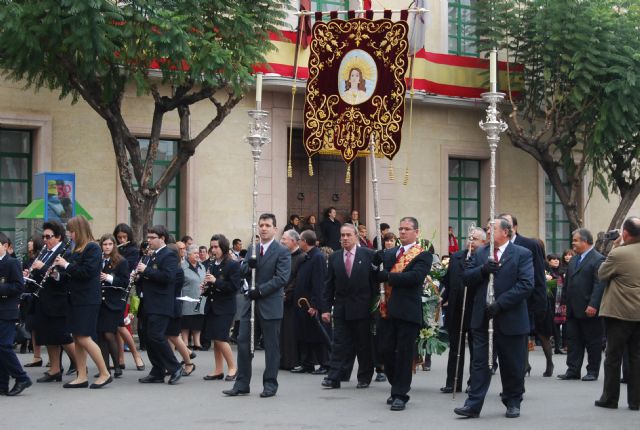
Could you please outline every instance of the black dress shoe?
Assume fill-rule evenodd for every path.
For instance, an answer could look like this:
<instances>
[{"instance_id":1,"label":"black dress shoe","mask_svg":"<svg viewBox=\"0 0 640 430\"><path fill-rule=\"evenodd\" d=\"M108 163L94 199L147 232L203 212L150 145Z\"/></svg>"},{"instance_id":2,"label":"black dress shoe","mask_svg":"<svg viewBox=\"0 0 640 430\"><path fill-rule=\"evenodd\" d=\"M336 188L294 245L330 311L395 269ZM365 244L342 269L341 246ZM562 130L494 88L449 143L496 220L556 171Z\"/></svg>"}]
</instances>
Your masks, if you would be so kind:
<instances>
[{"instance_id":1,"label":"black dress shoe","mask_svg":"<svg viewBox=\"0 0 640 430\"><path fill-rule=\"evenodd\" d=\"M6 395L9 396L16 396L21 393L27 388L31 386L32 384L31 380L28 379L24 381L16 381L15 384L12 389L7 392Z\"/></svg>"},{"instance_id":2,"label":"black dress shoe","mask_svg":"<svg viewBox=\"0 0 640 430\"><path fill-rule=\"evenodd\" d=\"M72 384L74 383L67 383L63 384L63 388L86 388L89 386L88 381L83 381L85 382L78 383Z\"/></svg>"},{"instance_id":3,"label":"black dress shoe","mask_svg":"<svg viewBox=\"0 0 640 430\"><path fill-rule=\"evenodd\" d=\"M340 381L336 381L328 378L326 378L322 381L321 385L326 388L333 389L338 389L342 386L341 385Z\"/></svg>"},{"instance_id":4,"label":"black dress shoe","mask_svg":"<svg viewBox=\"0 0 640 430\"><path fill-rule=\"evenodd\" d=\"M182 367L178 367L178 368L170 377L168 383L170 385L175 385L181 378L183 374L183 369Z\"/></svg>"},{"instance_id":5,"label":"black dress shoe","mask_svg":"<svg viewBox=\"0 0 640 430\"><path fill-rule=\"evenodd\" d=\"M203 378L203 380L209 381L214 380L221 380L224 378L224 374L222 372L221 374L213 375L205 375Z\"/></svg>"},{"instance_id":6,"label":"black dress shoe","mask_svg":"<svg viewBox=\"0 0 640 430\"><path fill-rule=\"evenodd\" d=\"M42 377L35 380L39 383L58 382L62 381L62 372L59 372L55 374L50 374L47 372L44 373L46 374Z\"/></svg>"},{"instance_id":7,"label":"black dress shoe","mask_svg":"<svg viewBox=\"0 0 640 430\"><path fill-rule=\"evenodd\" d=\"M393 396L389 396L386 401L387 406L388 405L391 405L393 402L394 398Z\"/></svg>"},{"instance_id":8,"label":"black dress shoe","mask_svg":"<svg viewBox=\"0 0 640 430\"><path fill-rule=\"evenodd\" d=\"M636 411L640 410L640 406L638 405L630 405L627 407L631 410Z\"/></svg>"},{"instance_id":9,"label":"black dress shoe","mask_svg":"<svg viewBox=\"0 0 640 430\"><path fill-rule=\"evenodd\" d=\"M325 367L322 366L317 369L311 371L310 373L314 375L321 375L328 374L328 369Z\"/></svg>"},{"instance_id":10,"label":"black dress shoe","mask_svg":"<svg viewBox=\"0 0 640 430\"><path fill-rule=\"evenodd\" d=\"M261 392L260 395L261 398L267 398L272 397L276 395L276 393L275 391L265 390Z\"/></svg>"},{"instance_id":11,"label":"black dress shoe","mask_svg":"<svg viewBox=\"0 0 640 430\"><path fill-rule=\"evenodd\" d=\"M520 417L520 409L519 407L511 406L512 407L508 407L506 413L505 412L505 417L510 418L515 418Z\"/></svg>"},{"instance_id":12,"label":"black dress shoe","mask_svg":"<svg viewBox=\"0 0 640 430\"><path fill-rule=\"evenodd\" d=\"M122 368L116 368L114 371L114 378L120 378L123 374Z\"/></svg>"},{"instance_id":13,"label":"black dress shoe","mask_svg":"<svg viewBox=\"0 0 640 430\"><path fill-rule=\"evenodd\" d=\"M595 375L591 374L587 374L580 380L585 381L595 381L599 378Z\"/></svg>"},{"instance_id":14,"label":"black dress shoe","mask_svg":"<svg viewBox=\"0 0 640 430\"><path fill-rule=\"evenodd\" d=\"M617 402L608 401L596 400L594 403L595 406L598 407L613 409L617 409L619 407L618 406Z\"/></svg>"},{"instance_id":15,"label":"black dress shoe","mask_svg":"<svg viewBox=\"0 0 640 430\"><path fill-rule=\"evenodd\" d=\"M137 370L140 371L144 371L146 366L145 366L144 362L142 365L136 365Z\"/></svg>"},{"instance_id":16,"label":"black dress shoe","mask_svg":"<svg viewBox=\"0 0 640 430\"><path fill-rule=\"evenodd\" d=\"M223 379L228 382L235 381L237 377L237 373L233 375L228 375Z\"/></svg>"},{"instance_id":17,"label":"black dress shoe","mask_svg":"<svg viewBox=\"0 0 640 430\"><path fill-rule=\"evenodd\" d=\"M405 409L406 407L406 401L403 400L399 398L395 398L392 403L390 409L392 411L401 411Z\"/></svg>"},{"instance_id":18,"label":"black dress shoe","mask_svg":"<svg viewBox=\"0 0 640 430\"><path fill-rule=\"evenodd\" d=\"M141 383L164 383L164 377L159 377L151 375L146 376L137 380Z\"/></svg>"},{"instance_id":19,"label":"black dress shoe","mask_svg":"<svg viewBox=\"0 0 640 430\"><path fill-rule=\"evenodd\" d=\"M233 397L241 395L247 395L249 394L249 390L241 390L234 387L234 388L227 390L223 390L223 392L222 393L228 396Z\"/></svg>"},{"instance_id":20,"label":"black dress shoe","mask_svg":"<svg viewBox=\"0 0 640 430\"><path fill-rule=\"evenodd\" d=\"M191 360L192 359L195 359L197 357L196 353L192 351L189 356Z\"/></svg>"},{"instance_id":21,"label":"black dress shoe","mask_svg":"<svg viewBox=\"0 0 640 430\"><path fill-rule=\"evenodd\" d=\"M302 366L296 366L289 371L292 373L298 374L305 373L311 373L315 371L313 368L310 368Z\"/></svg>"},{"instance_id":22,"label":"black dress shoe","mask_svg":"<svg viewBox=\"0 0 640 430\"><path fill-rule=\"evenodd\" d=\"M479 412L474 411L471 407L467 406L464 406L460 408L455 408L454 411L455 414L469 418L475 418L479 417Z\"/></svg>"},{"instance_id":23,"label":"black dress shoe","mask_svg":"<svg viewBox=\"0 0 640 430\"><path fill-rule=\"evenodd\" d=\"M362 381L363 382L358 382L356 386L357 389L364 389L369 387L370 385L370 383Z\"/></svg>"},{"instance_id":24,"label":"black dress shoe","mask_svg":"<svg viewBox=\"0 0 640 430\"><path fill-rule=\"evenodd\" d=\"M563 374L561 374L557 376L558 379L565 380L576 380L580 379L579 375L578 375L567 373Z\"/></svg>"},{"instance_id":25,"label":"black dress shoe","mask_svg":"<svg viewBox=\"0 0 640 430\"><path fill-rule=\"evenodd\" d=\"M42 359L40 359L40 360L25 364L23 367L42 367L43 363Z\"/></svg>"},{"instance_id":26,"label":"black dress shoe","mask_svg":"<svg viewBox=\"0 0 640 430\"><path fill-rule=\"evenodd\" d=\"M445 386L440 388L440 392L447 394L449 394L453 393L453 387Z\"/></svg>"},{"instance_id":27,"label":"black dress shoe","mask_svg":"<svg viewBox=\"0 0 640 430\"><path fill-rule=\"evenodd\" d=\"M112 382L113 382L113 379L110 375L109 378L102 383L92 383L89 388L92 389L99 389Z\"/></svg>"}]
</instances>

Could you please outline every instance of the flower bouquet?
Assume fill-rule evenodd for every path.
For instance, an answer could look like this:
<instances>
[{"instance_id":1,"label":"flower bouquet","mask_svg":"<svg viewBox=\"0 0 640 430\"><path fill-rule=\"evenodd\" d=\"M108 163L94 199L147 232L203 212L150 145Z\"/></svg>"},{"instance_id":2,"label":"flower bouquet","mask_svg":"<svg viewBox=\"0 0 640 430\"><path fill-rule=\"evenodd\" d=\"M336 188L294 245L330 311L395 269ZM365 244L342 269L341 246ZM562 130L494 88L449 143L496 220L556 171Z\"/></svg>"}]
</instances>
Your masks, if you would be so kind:
<instances>
[{"instance_id":1,"label":"flower bouquet","mask_svg":"<svg viewBox=\"0 0 640 430\"><path fill-rule=\"evenodd\" d=\"M417 340L417 348L419 356L424 357L428 354L441 354L447 349L448 343L448 336L446 331L440 329L440 293L439 291L440 281L446 273L447 269L446 265L439 263L434 263L430 274L426 277L423 285L422 300L423 319L425 326L420 331Z\"/></svg>"}]
</instances>

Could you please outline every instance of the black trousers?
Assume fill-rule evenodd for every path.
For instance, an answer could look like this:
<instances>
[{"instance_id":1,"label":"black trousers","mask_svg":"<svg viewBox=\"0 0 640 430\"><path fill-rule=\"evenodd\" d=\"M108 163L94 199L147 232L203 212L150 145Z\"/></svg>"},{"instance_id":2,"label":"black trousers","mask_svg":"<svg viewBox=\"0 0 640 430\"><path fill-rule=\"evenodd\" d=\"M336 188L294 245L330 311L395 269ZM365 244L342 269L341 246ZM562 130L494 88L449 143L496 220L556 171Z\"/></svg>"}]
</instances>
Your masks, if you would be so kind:
<instances>
[{"instance_id":1,"label":"black trousers","mask_svg":"<svg viewBox=\"0 0 640 430\"><path fill-rule=\"evenodd\" d=\"M23 369L21 364L17 358L13 346L16 331L15 320L4 320L0 319L0 388L8 390L10 377L14 378L17 382L23 382L29 380L29 378Z\"/></svg>"},{"instance_id":2,"label":"black trousers","mask_svg":"<svg viewBox=\"0 0 640 430\"><path fill-rule=\"evenodd\" d=\"M613 318L605 318L605 322L607 337L607 342L606 355L604 365L604 382L601 400L607 402L618 403L620 394L620 368L625 348L628 348L629 364L629 368L626 376L627 380L627 387L628 405L637 407L640 406L640 321L625 321Z\"/></svg>"},{"instance_id":3,"label":"black trousers","mask_svg":"<svg viewBox=\"0 0 640 430\"><path fill-rule=\"evenodd\" d=\"M331 348L330 369L327 377L332 380L339 381L344 377L344 370L351 358L354 347L358 361L358 373L357 377L359 382L370 383L372 379L374 368L373 363L370 319L346 320L339 318L334 319L333 343Z\"/></svg>"},{"instance_id":4,"label":"black trousers","mask_svg":"<svg viewBox=\"0 0 640 430\"><path fill-rule=\"evenodd\" d=\"M601 317L593 318L567 318L568 341L567 366L567 374L580 376L584 358L585 348L587 353L587 373L598 377L600 368L602 355L602 346L603 330Z\"/></svg>"},{"instance_id":5,"label":"black trousers","mask_svg":"<svg viewBox=\"0 0 640 430\"><path fill-rule=\"evenodd\" d=\"M494 351L497 355L500 365L500 374L502 385L501 400L506 407L520 407L524 390L524 379L527 356L527 335L504 335L495 329L494 334ZM488 349L489 342L487 329L472 329L473 341L473 354L469 394L465 404L478 413L481 411L491 380L491 373L489 364Z\"/></svg>"},{"instance_id":6,"label":"black trousers","mask_svg":"<svg viewBox=\"0 0 640 430\"><path fill-rule=\"evenodd\" d=\"M471 333L468 329L462 331L462 342L459 342L460 337L459 324L458 327L453 327L452 332L449 333L449 342L450 342L447 366L447 374L445 386L449 387L454 387L454 383L456 370L456 366L458 351L458 344L460 343L460 354L457 383L455 389L461 392L463 383L466 349L465 345L468 338L469 351L470 359L469 358L470 368L473 357L473 341Z\"/></svg>"},{"instance_id":7,"label":"black trousers","mask_svg":"<svg viewBox=\"0 0 640 430\"><path fill-rule=\"evenodd\" d=\"M164 378L166 371L173 373L177 371L180 365L170 347L165 334L171 318L169 316L153 314L146 314L144 319L145 323L145 328L147 349L147 353L152 365L150 375L159 378Z\"/></svg>"},{"instance_id":8,"label":"black trousers","mask_svg":"<svg viewBox=\"0 0 640 430\"><path fill-rule=\"evenodd\" d=\"M413 363L416 339L421 325L411 322L389 317L390 318L381 318L376 336L380 336L380 356L384 365L385 372L391 385L391 396L407 401L409 400L408 393L410 390L413 372Z\"/></svg>"}]
</instances>

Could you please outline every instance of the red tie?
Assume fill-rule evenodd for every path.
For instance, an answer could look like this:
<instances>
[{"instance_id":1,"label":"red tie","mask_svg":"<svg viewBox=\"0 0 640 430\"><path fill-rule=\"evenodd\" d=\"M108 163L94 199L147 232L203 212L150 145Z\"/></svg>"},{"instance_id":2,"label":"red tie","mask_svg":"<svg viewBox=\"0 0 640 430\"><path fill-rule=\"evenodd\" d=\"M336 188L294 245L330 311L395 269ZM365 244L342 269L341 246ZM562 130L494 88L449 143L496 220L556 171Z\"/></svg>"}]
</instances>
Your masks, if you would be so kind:
<instances>
[{"instance_id":1,"label":"red tie","mask_svg":"<svg viewBox=\"0 0 640 430\"><path fill-rule=\"evenodd\" d=\"M494 248L494 260L495 262L499 262L498 253L499 248Z\"/></svg>"},{"instance_id":2,"label":"red tie","mask_svg":"<svg viewBox=\"0 0 640 430\"><path fill-rule=\"evenodd\" d=\"M262 257L264 254L264 248L262 244L260 247L260 256Z\"/></svg>"},{"instance_id":3,"label":"red tie","mask_svg":"<svg viewBox=\"0 0 640 430\"><path fill-rule=\"evenodd\" d=\"M353 261L352 260L352 255L350 251L348 251L346 252L345 261L345 267L348 278L351 274Z\"/></svg>"},{"instance_id":4,"label":"red tie","mask_svg":"<svg viewBox=\"0 0 640 430\"><path fill-rule=\"evenodd\" d=\"M401 247L400 248L397 255L396 262L399 261L402 256L403 256L404 252L404 247L405 246Z\"/></svg>"}]
</instances>

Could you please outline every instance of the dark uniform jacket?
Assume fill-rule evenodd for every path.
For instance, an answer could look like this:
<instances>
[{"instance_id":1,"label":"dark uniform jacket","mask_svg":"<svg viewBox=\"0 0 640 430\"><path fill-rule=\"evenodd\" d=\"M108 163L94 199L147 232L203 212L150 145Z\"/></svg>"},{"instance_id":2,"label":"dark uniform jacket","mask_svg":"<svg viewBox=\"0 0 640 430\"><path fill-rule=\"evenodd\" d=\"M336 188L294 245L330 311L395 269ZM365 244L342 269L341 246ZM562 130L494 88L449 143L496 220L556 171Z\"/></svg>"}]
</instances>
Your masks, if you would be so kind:
<instances>
[{"instance_id":1,"label":"dark uniform jacket","mask_svg":"<svg viewBox=\"0 0 640 430\"><path fill-rule=\"evenodd\" d=\"M101 282L102 291L102 304L108 309L112 311L120 311L124 312L126 301L122 300L125 296L125 292L123 289L127 288L129 280L129 266L127 261L123 258L114 268L111 260L102 268L102 272L113 276L113 283L109 284L106 280Z\"/></svg>"},{"instance_id":2,"label":"dark uniform jacket","mask_svg":"<svg viewBox=\"0 0 640 430\"><path fill-rule=\"evenodd\" d=\"M216 280L213 284L208 285L204 295L208 296L205 309L206 314L212 313L218 315L226 315L235 314L237 309L236 301L236 297L243 284L243 279L241 275L240 263L227 258L218 266L211 264L210 269Z\"/></svg>"},{"instance_id":3,"label":"dark uniform jacket","mask_svg":"<svg viewBox=\"0 0 640 430\"><path fill-rule=\"evenodd\" d=\"M24 280L21 271L21 265L19 261L5 253L4 257L0 261L0 320L17 320L19 316L19 312L18 305L20 296L24 291Z\"/></svg>"},{"instance_id":4,"label":"dark uniform jacket","mask_svg":"<svg viewBox=\"0 0 640 430\"><path fill-rule=\"evenodd\" d=\"M175 312L174 308L175 302L175 280L179 265L179 259L177 253L165 246L151 257L146 268L142 273L140 283L143 295L142 297L144 312L148 314L164 315L172 318Z\"/></svg>"},{"instance_id":5,"label":"dark uniform jacket","mask_svg":"<svg viewBox=\"0 0 640 430\"><path fill-rule=\"evenodd\" d=\"M328 271L325 288L322 312L329 312L333 306L333 317L347 320L352 320L370 318L370 313L373 297L378 293L378 284L375 279L374 272L372 268L372 259L375 254L373 250L361 247L355 247L355 254L350 278L347 275L344 260L344 250L340 249L331 254L329 258Z\"/></svg>"},{"instance_id":6,"label":"dark uniform jacket","mask_svg":"<svg viewBox=\"0 0 640 430\"><path fill-rule=\"evenodd\" d=\"M68 295L68 287L62 279L56 281L52 275L48 277L39 293L38 303L37 307L41 310L44 315L51 317L65 317L68 313L69 300ZM34 269L31 273L31 278L37 282L42 283L43 278L49 268L56 258L63 251L64 243L60 243L52 255L47 258L44 266L40 269ZM69 262L69 250L67 249L64 256ZM52 271L59 271L58 266Z\"/></svg>"},{"instance_id":7,"label":"dark uniform jacket","mask_svg":"<svg viewBox=\"0 0 640 430\"><path fill-rule=\"evenodd\" d=\"M585 311L588 305L599 309L605 287L605 285L598 277L598 271L601 265L604 260L604 256L594 249L590 250L579 265L580 255L573 256L568 265L567 270L565 287L562 292L566 294L567 312L567 318L587 318Z\"/></svg>"},{"instance_id":8,"label":"dark uniform jacket","mask_svg":"<svg viewBox=\"0 0 640 430\"><path fill-rule=\"evenodd\" d=\"M61 270L63 280L66 284L70 297L70 303L73 305L98 305L102 302L100 283L100 278L102 255L101 247L96 242L89 242L81 252L72 252L68 257L69 264L66 269Z\"/></svg>"}]
</instances>

